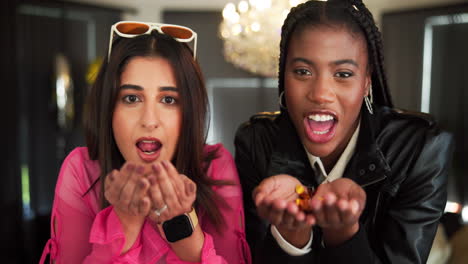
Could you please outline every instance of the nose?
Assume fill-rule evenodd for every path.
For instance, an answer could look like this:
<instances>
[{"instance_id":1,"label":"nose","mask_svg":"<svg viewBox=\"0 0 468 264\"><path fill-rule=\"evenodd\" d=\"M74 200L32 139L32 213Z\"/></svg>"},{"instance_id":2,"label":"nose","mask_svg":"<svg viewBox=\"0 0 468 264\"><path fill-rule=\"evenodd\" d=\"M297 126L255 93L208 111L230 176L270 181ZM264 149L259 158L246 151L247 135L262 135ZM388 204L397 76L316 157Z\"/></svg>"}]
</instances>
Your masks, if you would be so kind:
<instances>
[{"instance_id":1,"label":"nose","mask_svg":"<svg viewBox=\"0 0 468 264\"><path fill-rule=\"evenodd\" d=\"M153 104L144 104L146 105L142 108L141 119L141 126L146 129L151 130L156 129L159 125L159 116L157 112L156 106Z\"/></svg>"},{"instance_id":2,"label":"nose","mask_svg":"<svg viewBox=\"0 0 468 264\"><path fill-rule=\"evenodd\" d=\"M312 102L318 105L325 105L333 102L335 97L334 89L333 88L333 82L326 77L327 76L319 76L310 86L307 94L307 98Z\"/></svg>"}]
</instances>

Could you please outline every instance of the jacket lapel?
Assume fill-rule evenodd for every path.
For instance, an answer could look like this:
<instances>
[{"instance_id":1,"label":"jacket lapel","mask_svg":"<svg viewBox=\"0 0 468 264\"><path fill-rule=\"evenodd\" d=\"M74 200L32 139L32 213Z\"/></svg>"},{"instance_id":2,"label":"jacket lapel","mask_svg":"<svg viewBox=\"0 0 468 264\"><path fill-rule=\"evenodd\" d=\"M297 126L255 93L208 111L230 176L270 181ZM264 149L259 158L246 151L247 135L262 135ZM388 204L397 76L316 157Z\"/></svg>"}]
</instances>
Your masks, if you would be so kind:
<instances>
[{"instance_id":1,"label":"jacket lapel","mask_svg":"<svg viewBox=\"0 0 468 264\"><path fill-rule=\"evenodd\" d=\"M368 114L367 110L363 110L361 116L361 127L355 152L348 164L342 177L347 177L353 180L364 188L375 184L385 180L391 172L391 170L375 139L375 132L379 125L378 123L380 111L375 111L374 115ZM280 174L288 174L296 177L305 185L317 186L317 181L304 149L293 124L287 112L283 112L276 118L275 122L279 128L278 133L268 169L268 176Z\"/></svg>"},{"instance_id":2,"label":"jacket lapel","mask_svg":"<svg viewBox=\"0 0 468 264\"><path fill-rule=\"evenodd\" d=\"M378 111L375 111L374 115L371 115L365 110L361 112L361 127L355 152L352 158L348 164L343 176L353 180L363 188L380 182L386 179L391 172L391 170L375 139L375 133L379 125L380 118L376 116L382 112Z\"/></svg>"}]
</instances>

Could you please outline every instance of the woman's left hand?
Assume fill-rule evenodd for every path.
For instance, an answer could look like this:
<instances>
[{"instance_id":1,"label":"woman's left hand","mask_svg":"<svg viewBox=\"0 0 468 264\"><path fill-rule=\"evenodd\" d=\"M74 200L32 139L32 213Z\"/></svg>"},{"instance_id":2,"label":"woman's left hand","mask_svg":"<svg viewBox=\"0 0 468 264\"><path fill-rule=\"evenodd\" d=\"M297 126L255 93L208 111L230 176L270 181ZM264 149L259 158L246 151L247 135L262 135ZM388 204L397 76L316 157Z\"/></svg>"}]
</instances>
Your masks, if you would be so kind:
<instances>
[{"instance_id":1,"label":"woman's left hand","mask_svg":"<svg viewBox=\"0 0 468 264\"><path fill-rule=\"evenodd\" d=\"M366 198L366 193L360 186L350 179L345 178L341 178L329 183L321 184L312 198L309 203L316 221L316 224L322 228L324 235L324 241L326 245L335 246L345 242L358 232L359 228L359 218L365 206Z\"/></svg>"},{"instance_id":2,"label":"woman's left hand","mask_svg":"<svg viewBox=\"0 0 468 264\"><path fill-rule=\"evenodd\" d=\"M163 161L152 166L153 174L147 177L151 184L149 191L152 204L153 210L149 215L150 219L158 223L161 223L179 215L190 212L196 197L196 184L186 176L179 173L170 161Z\"/></svg>"}]
</instances>

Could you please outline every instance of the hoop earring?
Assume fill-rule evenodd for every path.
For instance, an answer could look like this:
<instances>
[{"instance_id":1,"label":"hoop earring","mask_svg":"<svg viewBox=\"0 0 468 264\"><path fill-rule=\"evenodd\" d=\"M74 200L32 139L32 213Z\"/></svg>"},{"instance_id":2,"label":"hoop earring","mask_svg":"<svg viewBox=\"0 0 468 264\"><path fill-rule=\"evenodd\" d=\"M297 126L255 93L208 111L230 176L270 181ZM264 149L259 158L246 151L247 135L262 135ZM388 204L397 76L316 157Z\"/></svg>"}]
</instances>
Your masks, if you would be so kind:
<instances>
[{"instance_id":1,"label":"hoop earring","mask_svg":"<svg viewBox=\"0 0 468 264\"><path fill-rule=\"evenodd\" d=\"M366 106L370 114L373 114L373 105L372 107L373 102L372 85L370 85L369 92L368 96L365 96L364 99Z\"/></svg>"},{"instance_id":2,"label":"hoop earring","mask_svg":"<svg viewBox=\"0 0 468 264\"><path fill-rule=\"evenodd\" d=\"M280 107L281 108L286 109L288 108L284 106L282 102L283 97L284 93L284 91L282 91L279 96L279 100L278 103Z\"/></svg>"}]
</instances>

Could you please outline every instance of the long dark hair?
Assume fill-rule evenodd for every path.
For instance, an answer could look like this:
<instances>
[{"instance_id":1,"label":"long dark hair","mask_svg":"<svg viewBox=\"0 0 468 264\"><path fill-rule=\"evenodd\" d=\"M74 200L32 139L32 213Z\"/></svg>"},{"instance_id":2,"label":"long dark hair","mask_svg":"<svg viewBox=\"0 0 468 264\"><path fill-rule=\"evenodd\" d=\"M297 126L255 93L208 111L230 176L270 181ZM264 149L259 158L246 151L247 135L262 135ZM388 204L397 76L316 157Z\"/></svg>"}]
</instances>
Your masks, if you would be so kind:
<instances>
[{"instance_id":1,"label":"long dark hair","mask_svg":"<svg viewBox=\"0 0 468 264\"><path fill-rule=\"evenodd\" d=\"M383 47L381 35L370 12L361 0L339 0L317 1L311 0L292 8L285 21L282 28L280 48L279 71L279 93L284 92L284 74L288 45L292 35L299 33L306 28L311 26L328 25L345 25L351 32L363 35L367 43L369 62L371 72L372 90L374 98L374 102L379 105L393 107L392 100L388 88L386 75L384 69L384 64Z\"/></svg>"},{"instance_id":2,"label":"long dark hair","mask_svg":"<svg viewBox=\"0 0 468 264\"><path fill-rule=\"evenodd\" d=\"M181 134L174 157L172 161L179 172L185 174L197 184L197 192L195 206L203 208L218 230L225 222L220 213L218 206L227 204L211 189L212 185L222 185L227 183L210 179L206 174L209 164L216 156L216 150L210 153L204 153L204 147L206 136L208 101L203 77L198 63L194 60L192 51L187 44L178 42L168 35L162 34L154 30L150 35L143 35L133 38L119 38L114 41L110 58L105 58L96 79L89 94L84 119L85 135L90 159L99 161L101 172L99 179L102 183L100 193L103 207L110 205L103 195L104 180L107 174L114 169L120 169L125 161L116 144L112 129L112 118L120 85L120 75L130 60L135 57L152 57L156 56L167 60L173 67L182 106L182 121Z\"/></svg>"}]
</instances>

